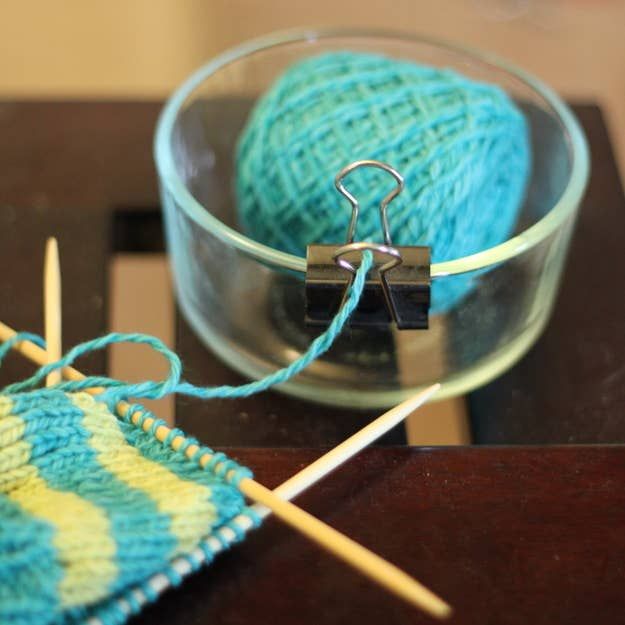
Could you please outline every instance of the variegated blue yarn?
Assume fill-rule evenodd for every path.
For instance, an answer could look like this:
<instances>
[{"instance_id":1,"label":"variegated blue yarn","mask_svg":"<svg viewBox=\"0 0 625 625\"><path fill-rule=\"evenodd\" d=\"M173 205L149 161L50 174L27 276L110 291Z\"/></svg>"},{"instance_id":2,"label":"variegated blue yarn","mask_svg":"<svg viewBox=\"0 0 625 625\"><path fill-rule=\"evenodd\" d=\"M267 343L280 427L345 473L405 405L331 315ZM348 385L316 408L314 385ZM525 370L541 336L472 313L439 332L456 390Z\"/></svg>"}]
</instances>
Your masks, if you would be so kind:
<instances>
[{"instance_id":1,"label":"variegated blue yarn","mask_svg":"<svg viewBox=\"0 0 625 625\"><path fill-rule=\"evenodd\" d=\"M279 250L304 257L308 243L343 243L351 213L332 185L337 172L353 160L373 159L389 163L405 176L405 189L388 209L393 242L398 245L431 245L433 263L455 259L490 248L504 241L512 231L524 194L530 167L528 132L523 114L499 86L475 82L451 70L429 67L376 55L347 52L335 52L305 59L289 68L258 101L240 137L236 159L236 187L239 217L243 230L254 239ZM344 183L362 203L355 240L382 241L377 207L392 183L378 171L355 171ZM447 311L472 288L471 279L460 276L433 282L432 313Z\"/></svg>"},{"instance_id":2,"label":"variegated blue yarn","mask_svg":"<svg viewBox=\"0 0 625 625\"><path fill-rule=\"evenodd\" d=\"M373 258L366 252L345 302L328 329L313 342L308 350L289 366L260 381L239 386L197 387L182 380L182 364L177 355L155 338L140 334L113 334L78 345L58 361L39 369L31 378L0 389L0 622L16 625L119 625L202 565L210 563L216 554L244 538L261 520L252 508L246 507L238 483L252 472L221 453L216 453L174 428L163 441L156 438L157 428L166 424L135 403L119 415L115 404L135 398L159 398L175 392L207 398L247 396L288 380L331 346L360 299ZM71 365L79 356L121 341L148 345L168 359L170 370L166 380L131 384L101 376L57 384L51 388L37 388L49 372ZM23 332L0 346L0 363L16 342L27 340L43 345L41 338ZM83 391L95 387L103 388L95 398ZM173 442L180 434L186 439L181 446ZM198 448L189 456L191 444Z\"/></svg>"},{"instance_id":3,"label":"variegated blue yarn","mask_svg":"<svg viewBox=\"0 0 625 625\"><path fill-rule=\"evenodd\" d=\"M60 360L42 367L30 378L6 387L5 392L14 393L36 388L50 372L70 366L82 355L104 348L113 343L128 342L148 345L167 359L170 370L168 378L164 381L149 381L136 384L129 384L101 376L91 376L83 380L60 382L55 388L67 392L76 392L97 386L105 389L99 397L113 408L118 401L133 398L159 399L174 392L204 399L246 397L283 383L295 376L330 348L357 306L364 287L367 274L373 263L371 251L365 251L345 302L325 331L314 340L306 351L289 365L259 380L237 386L200 387L181 380L182 365L178 356L158 339L144 334L131 334L113 333L81 344L73 348ZM0 362L8 350L6 344L0 347Z\"/></svg>"}]
</instances>

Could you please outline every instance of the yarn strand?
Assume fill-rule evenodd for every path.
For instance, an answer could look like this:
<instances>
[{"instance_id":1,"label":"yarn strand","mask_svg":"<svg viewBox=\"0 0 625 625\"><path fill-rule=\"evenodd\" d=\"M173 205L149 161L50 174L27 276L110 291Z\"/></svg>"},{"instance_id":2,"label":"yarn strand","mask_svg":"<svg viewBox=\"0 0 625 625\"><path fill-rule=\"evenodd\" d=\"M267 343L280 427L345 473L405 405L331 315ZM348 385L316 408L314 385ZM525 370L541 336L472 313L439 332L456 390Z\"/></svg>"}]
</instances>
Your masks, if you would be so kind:
<instances>
[{"instance_id":1,"label":"yarn strand","mask_svg":"<svg viewBox=\"0 0 625 625\"><path fill-rule=\"evenodd\" d=\"M9 352L13 349L15 345L23 341L29 341L44 349L45 349L45 342L43 338L38 335L28 332L18 332L17 334L8 340L0 344L0 366Z\"/></svg>"},{"instance_id":2,"label":"yarn strand","mask_svg":"<svg viewBox=\"0 0 625 625\"><path fill-rule=\"evenodd\" d=\"M129 398L159 399L173 393L197 397L202 399L246 397L286 382L299 373L330 348L341 333L348 319L359 303L368 273L373 264L373 254L368 250L363 253L360 266L349 289L348 297L326 330L314 340L306 351L289 365L259 380L236 386L229 385L201 387L182 380L182 364L178 355L157 338L139 333L112 333L80 344L71 349L59 360L42 367L31 377L6 387L3 392L7 394L14 394L36 388L50 372L70 366L81 356L105 348L110 345L125 342L147 345L165 357L169 366L169 373L166 379L161 381L149 380L133 384L102 376L89 376L82 380L61 382L53 388L67 392L77 392L88 388L99 387L103 389L100 398L110 405ZM41 337L28 333L21 333L0 347L0 362L15 343L28 339L41 346L45 343Z\"/></svg>"}]
</instances>

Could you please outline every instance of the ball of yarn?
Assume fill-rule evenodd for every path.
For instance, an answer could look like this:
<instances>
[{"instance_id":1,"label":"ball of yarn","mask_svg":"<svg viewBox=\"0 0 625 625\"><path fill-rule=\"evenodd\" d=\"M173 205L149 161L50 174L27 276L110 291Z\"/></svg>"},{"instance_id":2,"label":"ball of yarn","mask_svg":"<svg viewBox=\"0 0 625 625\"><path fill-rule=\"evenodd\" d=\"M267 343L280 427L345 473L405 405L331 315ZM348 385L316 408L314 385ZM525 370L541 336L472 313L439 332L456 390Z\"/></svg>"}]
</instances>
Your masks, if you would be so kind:
<instances>
[{"instance_id":1,"label":"ball of yarn","mask_svg":"<svg viewBox=\"0 0 625 625\"><path fill-rule=\"evenodd\" d=\"M405 190L389 205L388 218L394 245L430 245L433 263L455 259L487 249L505 240L513 229L524 194L530 166L528 131L524 116L500 87L471 80L456 72L370 54L338 52L308 58L290 67L258 101L239 139L236 158L236 187L239 217L244 232L257 241L283 251L302 256L308 243L344 243L351 213L349 205L334 188L334 177L345 165L360 159L374 159L390 164L405 177ZM378 205L395 183L386 173L371 169L354 171L343 183L362 205L355 240L382 241ZM432 295L433 313L446 311L471 289L471 279L461 276L435 281Z\"/></svg>"}]
</instances>

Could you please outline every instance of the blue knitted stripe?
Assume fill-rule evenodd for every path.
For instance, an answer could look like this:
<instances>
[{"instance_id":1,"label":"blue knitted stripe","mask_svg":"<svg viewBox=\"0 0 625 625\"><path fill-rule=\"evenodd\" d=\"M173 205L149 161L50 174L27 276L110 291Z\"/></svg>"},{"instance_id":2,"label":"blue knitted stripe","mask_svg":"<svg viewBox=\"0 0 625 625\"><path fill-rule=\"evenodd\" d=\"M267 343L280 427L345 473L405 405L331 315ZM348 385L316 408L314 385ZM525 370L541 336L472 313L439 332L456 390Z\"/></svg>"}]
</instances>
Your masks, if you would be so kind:
<instances>
[{"instance_id":1,"label":"blue knitted stripe","mask_svg":"<svg viewBox=\"0 0 625 625\"><path fill-rule=\"evenodd\" d=\"M115 596L86 609L77 609L66 612L61 620L56 621L51 625L77 625L84 622L87 617L97 619L104 625L121 625L126 622L130 615L138 614L144 605L136 600L135 593L139 590L145 597L147 603L154 603L163 592L157 592L150 584L148 579L143 584L124 590ZM210 535L215 538L227 549L234 544L243 540L247 534L234 520L230 520L218 528L214 528ZM205 555L204 563L198 562L191 553L183 557L191 564L191 573L213 562L216 553L209 543L207 537L198 545ZM179 585L183 579L172 564L160 572L168 579L169 583L163 590ZM259 527L261 520L252 508L247 507L242 512L252 520L252 527ZM224 540L219 534L221 527L229 527L237 536L234 542Z\"/></svg>"},{"instance_id":2,"label":"blue knitted stripe","mask_svg":"<svg viewBox=\"0 0 625 625\"><path fill-rule=\"evenodd\" d=\"M31 463L37 467L41 476L53 488L74 493L105 511L111 522L112 537L117 546L116 563L120 572L110 592L138 582L167 562L176 544L175 538L169 533L170 517L158 511L152 499L140 490L129 487L98 463L96 451L87 443L92 434L82 424L84 413L61 392L52 390L14 396L14 413L28 424L23 438L32 445L33 453ZM47 395L45 413L40 407L43 393ZM54 414L49 411L54 406Z\"/></svg>"},{"instance_id":3,"label":"blue knitted stripe","mask_svg":"<svg viewBox=\"0 0 625 625\"><path fill-rule=\"evenodd\" d=\"M123 421L120 426L128 442L140 452L146 458L164 465L171 471L182 479L206 485L211 489L211 499L217 508L218 518L213 525L219 525L240 513L244 506L244 498L240 492L218 476L201 468L199 464L194 463L180 451L175 451L169 444L161 442L153 436L130 423Z\"/></svg>"},{"instance_id":4,"label":"blue knitted stripe","mask_svg":"<svg viewBox=\"0 0 625 625\"><path fill-rule=\"evenodd\" d=\"M23 512L20 507L5 496L0 494L0 585L0 622L15 625L33 625L46 622L50 615L58 609L57 585L63 576L63 571L57 559L56 551L53 545L54 527Z\"/></svg>"}]
</instances>

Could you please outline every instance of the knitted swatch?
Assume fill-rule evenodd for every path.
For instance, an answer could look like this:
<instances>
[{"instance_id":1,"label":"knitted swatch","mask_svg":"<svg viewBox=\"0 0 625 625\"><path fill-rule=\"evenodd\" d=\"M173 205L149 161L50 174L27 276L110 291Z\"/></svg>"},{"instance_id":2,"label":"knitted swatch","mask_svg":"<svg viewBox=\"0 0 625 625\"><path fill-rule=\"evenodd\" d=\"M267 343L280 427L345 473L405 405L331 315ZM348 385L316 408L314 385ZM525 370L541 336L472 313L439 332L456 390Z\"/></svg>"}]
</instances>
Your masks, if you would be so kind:
<instances>
[{"instance_id":1,"label":"knitted swatch","mask_svg":"<svg viewBox=\"0 0 625 625\"><path fill-rule=\"evenodd\" d=\"M245 397L286 381L330 348L359 301L372 260L371 252L365 252L345 303L328 327L297 360L263 379L238 386L198 387L182 380L182 361L158 339L142 334L110 334L73 347L61 360L42 367L30 378L13 384L0 391L0 624L29 625L120 625L158 595L238 540L261 521L252 508L247 508L237 484L252 473L221 453L216 453L175 429L161 442L155 436L158 427L164 424L139 405L131 405L122 417L112 407L131 398L160 398L175 392L205 398ZM168 379L131 384L101 376L62 382L49 389L36 388L49 372L71 365L79 356L121 341L148 345L167 359L169 367ZM41 338L23 332L0 346L0 364L14 343L27 339L43 346ZM171 446L177 435L187 439L177 450ZM102 388L96 399L83 390L96 387ZM190 458L185 453L192 444L199 447ZM198 459L210 453L210 460L202 467Z\"/></svg>"},{"instance_id":2,"label":"knitted swatch","mask_svg":"<svg viewBox=\"0 0 625 625\"><path fill-rule=\"evenodd\" d=\"M182 449L177 451L130 422L131 411L122 421L86 393L67 393L57 390L41 390L13 395L0 395L0 623L49 625L82 622L91 616L108 625L122 622L152 596L180 579L180 564L172 566L176 557L185 556L188 568L195 568L221 548L220 532L229 524L238 535L244 532L232 519L247 512L246 530L256 522L246 509L235 479L230 481L185 456ZM251 473L220 455L220 460L238 478Z\"/></svg>"}]
</instances>

